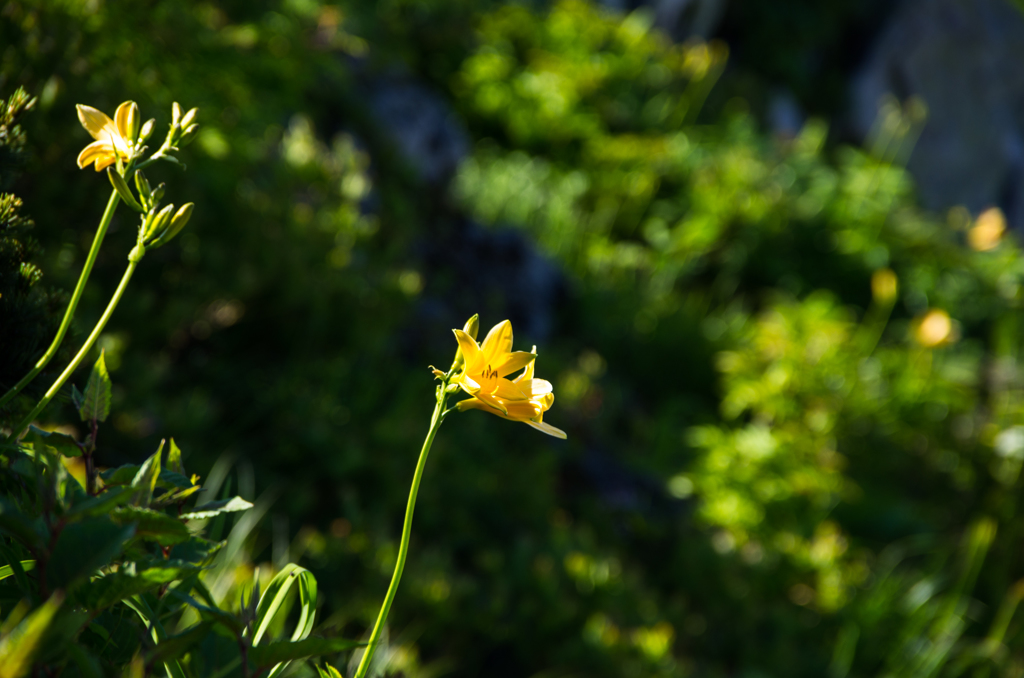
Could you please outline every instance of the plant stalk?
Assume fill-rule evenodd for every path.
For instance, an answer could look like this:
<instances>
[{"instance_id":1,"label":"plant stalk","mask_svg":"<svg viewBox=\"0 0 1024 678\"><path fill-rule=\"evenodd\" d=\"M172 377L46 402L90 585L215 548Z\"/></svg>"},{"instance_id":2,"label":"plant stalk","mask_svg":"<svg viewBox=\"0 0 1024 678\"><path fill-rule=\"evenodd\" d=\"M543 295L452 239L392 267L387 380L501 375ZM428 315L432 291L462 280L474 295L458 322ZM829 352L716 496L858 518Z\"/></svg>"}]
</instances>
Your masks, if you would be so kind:
<instances>
[{"instance_id":1,"label":"plant stalk","mask_svg":"<svg viewBox=\"0 0 1024 678\"><path fill-rule=\"evenodd\" d=\"M409 494L397 562L392 579L374 627L367 647L356 671L355 678L365 678L388 616L390 608L397 591L408 553L415 504L426 461L435 436L446 414L444 407L447 396L445 391L446 379L438 389L437 403L433 413L429 430L420 453Z\"/></svg>"},{"instance_id":2,"label":"plant stalk","mask_svg":"<svg viewBox=\"0 0 1024 678\"><path fill-rule=\"evenodd\" d=\"M55 355L70 325L100 249L106 233L119 201L117 190L113 190L103 214L85 263L61 324L53 341L48 349L40 358L35 365L16 385L6 392L0 400L0 408L5 405L33 380Z\"/></svg>"},{"instance_id":3,"label":"plant stalk","mask_svg":"<svg viewBox=\"0 0 1024 678\"><path fill-rule=\"evenodd\" d=\"M132 256L120 283L103 314L84 344L71 362L44 395L37 405L13 431L10 440L16 441L36 418L45 408L89 352L116 308L142 256Z\"/></svg>"}]
</instances>

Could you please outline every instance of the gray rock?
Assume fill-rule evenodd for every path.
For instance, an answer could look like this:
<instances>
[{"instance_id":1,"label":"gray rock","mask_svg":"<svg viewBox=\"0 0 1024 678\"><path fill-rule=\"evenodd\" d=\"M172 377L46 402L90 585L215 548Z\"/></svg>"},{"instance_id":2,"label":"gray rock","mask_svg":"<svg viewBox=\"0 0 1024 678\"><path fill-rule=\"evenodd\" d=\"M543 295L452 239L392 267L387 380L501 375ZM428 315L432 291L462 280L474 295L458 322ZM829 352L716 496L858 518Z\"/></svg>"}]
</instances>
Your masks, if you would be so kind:
<instances>
[{"instance_id":1,"label":"gray rock","mask_svg":"<svg viewBox=\"0 0 1024 678\"><path fill-rule=\"evenodd\" d=\"M408 79L398 78L383 78L375 81L369 93L369 104L379 125L423 181L432 185L441 185L451 177L460 161L468 154L470 146L468 137L457 116L442 97L421 84Z\"/></svg>"},{"instance_id":2,"label":"gray rock","mask_svg":"<svg viewBox=\"0 0 1024 678\"><path fill-rule=\"evenodd\" d=\"M641 7L648 7L653 11L656 26L677 40L684 40L691 37L707 38L711 36L723 16L727 4L726 0L602 0L601 4L616 11L627 13Z\"/></svg>"},{"instance_id":3,"label":"gray rock","mask_svg":"<svg viewBox=\"0 0 1024 678\"><path fill-rule=\"evenodd\" d=\"M920 198L926 207L938 210L962 204L975 214L992 205L1001 206L1013 227L1024 228L1024 15L1005 0L907 0L892 17L852 86L851 119L855 132L865 138L878 115L880 100L889 93L902 101L915 94L927 102L928 120L909 158L908 167L917 184Z\"/></svg>"}]
</instances>

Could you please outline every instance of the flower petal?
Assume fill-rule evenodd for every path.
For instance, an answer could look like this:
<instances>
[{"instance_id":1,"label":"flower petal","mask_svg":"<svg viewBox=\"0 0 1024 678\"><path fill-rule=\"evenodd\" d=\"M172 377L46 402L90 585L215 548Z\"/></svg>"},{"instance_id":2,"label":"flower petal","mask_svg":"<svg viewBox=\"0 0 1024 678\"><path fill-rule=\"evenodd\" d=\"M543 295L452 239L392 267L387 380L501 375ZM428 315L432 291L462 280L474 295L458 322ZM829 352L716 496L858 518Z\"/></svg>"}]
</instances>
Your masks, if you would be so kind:
<instances>
[{"instance_id":1,"label":"flower petal","mask_svg":"<svg viewBox=\"0 0 1024 678\"><path fill-rule=\"evenodd\" d=\"M506 415L508 414L508 410L505 404L498 398L481 392L474 396L485 404Z\"/></svg>"},{"instance_id":2,"label":"flower petal","mask_svg":"<svg viewBox=\"0 0 1024 678\"><path fill-rule=\"evenodd\" d=\"M525 380L515 382L524 395L531 400L535 400L544 396L550 395L554 388L547 379L523 379Z\"/></svg>"},{"instance_id":3,"label":"flower petal","mask_svg":"<svg viewBox=\"0 0 1024 678\"><path fill-rule=\"evenodd\" d=\"M536 358L536 354L519 351L518 352L506 353L497 357L496 363L491 363L492 368L498 372L498 376L504 377L525 367L533 363Z\"/></svg>"},{"instance_id":4,"label":"flower petal","mask_svg":"<svg viewBox=\"0 0 1024 678\"><path fill-rule=\"evenodd\" d=\"M82 125L95 140L110 140L110 133L116 131L116 127L114 123L107 115L95 108L79 104L76 106L79 119Z\"/></svg>"},{"instance_id":5,"label":"flower petal","mask_svg":"<svg viewBox=\"0 0 1024 678\"><path fill-rule=\"evenodd\" d=\"M500 378L495 380L496 386L493 391L494 395L504 400L509 401L528 400L528 397L518 385L506 379Z\"/></svg>"},{"instance_id":6,"label":"flower petal","mask_svg":"<svg viewBox=\"0 0 1024 678\"><path fill-rule=\"evenodd\" d=\"M567 436L565 432L549 424L542 422L526 421L527 424L536 429L554 437L562 439L567 439Z\"/></svg>"},{"instance_id":7,"label":"flower petal","mask_svg":"<svg viewBox=\"0 0 1024 678\"><path fill-rule=\"evenodd\" d=\"M130 112L133 106L136 108L136 116L137 114L137 105L132 100L124 102L116 109L114 119L119 135L126 139L130 136L129 119Z\"/></svg>"},{"instance_id":8,"label":"flower petal","mask_svg":"<svg viewBox=\"0 0 1024 678\"><path fill-rule=\"evenodd\" d=\"M453 329L464 359L467 371L478 371L477 365L481 360L482 356L481 351L476 341L468 334L462 330L457 329Z\"/></svg>"},{"instance_id":9,"label":"flower petal","mask_svg":"<svg viewBox=\"0 0 1024 678\"><path fill-rule=\"evenodd\" d=\"M105 156L113 156L113 149L109 141L105 140L99 140L91 143L84 148L80 153L77 159L78 168L84 168L89 164L94 162Z\"/></svg>"},{"instance_id":10,"label":"flower petal","mask_svg":"<svg viewBox=\"0 0 1024 678\"><path fill-rule=\"evenodd\" d=\"M513 335L510 320L505 320L492 327L482 343L481 348L488 363L493 365L502 354L510 353L511 349Z\"/></svg>"},{"instance_id":11,"label":"flower petal","mask_svg":"<svg viewBox=\"0 0 1024 678\"><path fill-rule=\"evenodd\" d=\"M457 381L461 388L469 394L474 396L481 390L481 385L467 374L463 373Z\"/></svg>"}]
</instances>

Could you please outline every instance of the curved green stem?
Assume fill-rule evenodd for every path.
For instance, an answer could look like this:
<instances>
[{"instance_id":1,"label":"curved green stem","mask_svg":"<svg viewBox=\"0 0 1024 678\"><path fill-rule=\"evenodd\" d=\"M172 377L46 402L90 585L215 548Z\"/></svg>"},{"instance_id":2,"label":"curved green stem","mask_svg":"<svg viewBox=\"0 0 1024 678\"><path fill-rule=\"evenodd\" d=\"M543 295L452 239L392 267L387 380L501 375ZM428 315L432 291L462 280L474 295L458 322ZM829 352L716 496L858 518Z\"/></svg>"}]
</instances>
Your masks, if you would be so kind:
<instances>
[{"instance_id":1,"label":"curved green stem","mask_svg":"<svg viewBox=\"0 0 1024 678\"><path fill-rule=\"evenodd\" d=\"M119 194L114 190L111 194L97 230L90 250L69 304L55 337L49 348L39 359L31 370L19 382L0 398L0 408L5 405L33 380L55 355L70 325L87 282L108 228L119 201Z\"/></svg>"},{"instance_id":2,"label":"curved green stem","mask_svg":"<svg viewBox=\"0 0 1024 678\"><path fill-rule=\"evenodd\" d=\"M134 256L137 250L133 250L133 255L129 259L129 264L120 283L103 314L84 344L71 362L44 395L37 405L13 431L10 440L17 440L33 421L45 408L89 352L118 304L139 261L142 256Z\"/></svg>"},{"instance_id":3,"label":"curved green stem","mask_svg":"<svg viewBox=\"0 0 1024 678\"><path fill-rule=\"evenodd\" d=\"M447 413L444 408L447 397L443 384L438 390L437 403L432 416L430 428L423 445L416 467L408 499L398 557L392 579L366 649L356 671L355 678L365 678L388 616L390 608L397 591L408 552L415 504L426 461L435 436Z\"/></svg>"}]
</instances>

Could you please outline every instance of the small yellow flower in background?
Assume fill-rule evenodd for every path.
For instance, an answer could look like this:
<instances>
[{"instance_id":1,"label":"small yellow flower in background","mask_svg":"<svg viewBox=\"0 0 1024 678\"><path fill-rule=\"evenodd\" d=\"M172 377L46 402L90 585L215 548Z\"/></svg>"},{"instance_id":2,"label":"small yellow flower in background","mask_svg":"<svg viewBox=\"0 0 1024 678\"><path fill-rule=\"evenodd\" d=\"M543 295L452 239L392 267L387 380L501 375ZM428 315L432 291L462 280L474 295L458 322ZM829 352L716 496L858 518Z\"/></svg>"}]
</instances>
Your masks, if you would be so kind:
<instances>
[{"instance_id":1,"label":"small yellow flower in background","mask_svg":"<svg viewBox=\"0 0 1024 678\"><path fill-rule=\"evenodd\" d=\"M993 207L986 210L979 215L974 225L967 234L967 240L970 247L977 251L988 251L994 249L999 243L1006 228L1006 220L1002 211L997 207Z\"/></svg>"},{"instance_id":2,"label":"small yellow flower in background","mask_svg":"<svg viewBox=\"0 0 1024 678\"><path fill-rule=\"evenodd\" d=\"M564 432L543 422L543 413L552 407L554 399L551 382L534 378L535 352L512 352L512 326L507 319L492 328L480 345L464 330L454 330L464 362L464 369L452 381L473 397L457 403L458 410L481 409L510 420L523 422L554 437L565 438ZM507 376L521 369L525 370L511 381Z\"/></svg>"},{"instance_id":3,"label":"small yellow flower in background","mask_svg":"<svg viewBox=\"0 0 1024 678\"><path fill-rule=\"evenodd\" d=\"M948 313L940 309L932 309L915 321L913 328L914 339L922 346L926 348L934 348L954 342L957 338L952 321Z\"/></svg>"},{"instance_id":4,"label":"small yellow flower in background","mask_svg":"<svg viewBox=\"0 0 1024 678\"><path fill-rule=\"evenodd\" d=\"M891 303L896 297L898 290L898 279L895 273L889 268L877 269L872 275L871 284L872 294L876 302L883 303Z\"/></svg>"},{"instance_id":5,"label":"small yellow flower in background","mask_svg":"<svg viewBox=\"0 0 1024 678\"><path fill-rule=\"evenodd\" d=\"M124 161L130 160L140 121L138 108L135 102L128 101L121 104L117 109L113 120L101 111L89 106L77 105L78 116L83 126L95 140L81 151L77 159L78 168L84 168L90 163L94 164L95 170L100 171L116 162L119 158Z\"/></svg>"}]
</instances>

